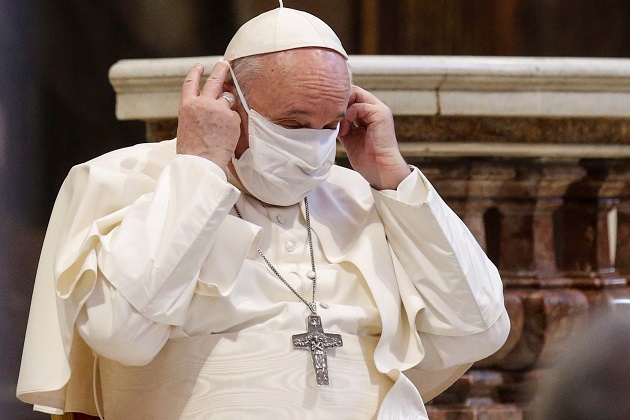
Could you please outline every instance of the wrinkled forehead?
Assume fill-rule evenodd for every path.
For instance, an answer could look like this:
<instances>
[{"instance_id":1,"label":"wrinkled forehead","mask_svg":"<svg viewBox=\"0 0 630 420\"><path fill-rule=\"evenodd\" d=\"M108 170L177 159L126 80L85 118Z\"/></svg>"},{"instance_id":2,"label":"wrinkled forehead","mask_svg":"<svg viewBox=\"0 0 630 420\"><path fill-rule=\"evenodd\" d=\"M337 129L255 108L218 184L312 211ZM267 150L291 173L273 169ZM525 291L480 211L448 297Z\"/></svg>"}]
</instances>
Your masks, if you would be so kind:
<instances>
[{"instance_id":1,"label":"wrinkled forehead","mask_svg":"<svg viewBox=\"0 0 630 420\"><path fill-rule=\"evenodd\" d=\"M329 50L317 48L304 48L271 54L259 80L267 90L277 89L282 90L286 89L297 90L307 97L315 99L322 95L328 95L334 91L336 95L343 95L349 94L350 78L346 60L337 53Z\"/></svg>"},{"instance_id":2,"label":"wrinkled forehead","mask_svg":"<svg viewBox=\"0 0 630 420\"><path fill-rule=\"evenodd\" d=\"M318 48L308 47L251 56L237 59L232 62L234 72L242 88L246 91L251 89L254 83L272 84L268 87L274 87L294 83L301 83L304 78L313 77L329 83L335 81L350 89L352 82L352 74L347 59L343 56L336 52L325 48Z\"/></svg>"},{"instance_id":3,"label":"wrinkled forehead","mask_svg":"<svg viewBox=\"0 0 630 420\"><path fill-rule=\"evenodd\" d=\"M309 47L311 48L302 48L273 53L268 55L268 62L267 71L273 74L277 74L281 77L286 76L304 74L315 74L328 75L348 79L347 60L336 52L326 49Z\"/></svg>"},{"instance_id":4,"label":"wrinkled forehead","mask_svg":"<svg viewBox=\"0 0 630 420\"><path fill-rule=\"evenodd\" d=\"M238 59L233 63L234 72L241 89L247 106L254 109L272 121L279 121L285 118L300 122L306 126L324 126L329 125L345 113L351 90L350 77L346 59L334 51L318 48L304 48Z\"/></svg>"}]
</instances>

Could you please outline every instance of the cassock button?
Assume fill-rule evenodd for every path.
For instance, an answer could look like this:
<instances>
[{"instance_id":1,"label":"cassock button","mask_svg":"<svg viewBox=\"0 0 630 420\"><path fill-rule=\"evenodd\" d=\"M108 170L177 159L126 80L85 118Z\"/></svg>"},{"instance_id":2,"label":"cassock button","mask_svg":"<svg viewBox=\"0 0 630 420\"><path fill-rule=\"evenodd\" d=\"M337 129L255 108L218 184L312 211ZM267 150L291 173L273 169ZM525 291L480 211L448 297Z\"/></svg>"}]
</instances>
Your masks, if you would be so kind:
<instances>
[{"instance_id":1,"label":"cassock button","mask_svg":"<svg viewBox=\"0 0 630 420\"><path fill-rule=\"evenodd\" d=\"M277 214L276 220L279 222L277 223L284 224L286 220L286 219L283 215L279 214L278 216Z\"/></svg>"},{"instance_id":2,"label":"cassock button","mask_svg":"<svg viewBox=\"0 0 630 420\"><path fill-rule=\"evenodd\" d=\"M329 308L329 306L328 302L324 301L322 301L319 303L322 308L327 309Z\"/></svg>"},{"instance_id":3,"label":"cassock button","mask_svg":"<svg viewBox=\"0 0 630 420\"><path fill-rule=\"evenodd\" d=\"M297 244L291 241L287 241L285 245L285 249L289 252L293 252L297 247Z\"/></svg>"}]
</instances>

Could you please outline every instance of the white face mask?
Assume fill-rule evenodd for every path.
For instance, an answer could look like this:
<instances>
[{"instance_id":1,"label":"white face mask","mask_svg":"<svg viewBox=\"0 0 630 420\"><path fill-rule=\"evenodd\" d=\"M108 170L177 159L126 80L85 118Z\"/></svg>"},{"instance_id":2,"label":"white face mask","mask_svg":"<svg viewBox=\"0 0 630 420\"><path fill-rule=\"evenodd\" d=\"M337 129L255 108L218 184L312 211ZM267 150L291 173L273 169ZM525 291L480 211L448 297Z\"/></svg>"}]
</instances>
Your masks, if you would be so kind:
<instances>
[{"instance_id":1,"label":"white face mask","mask_svg":"<svg viewBox=\"0 0 630 420\"><path fill-rule=\"evenodd\" d=\"M334 163L336 148L336 142L339 126L335 129L288 129L273 123L248 106L232 70L230 67L238 94L248 115L248 125L249 147L238 159L233 158L232 163L241 182L248 192L263 202L274 205L287 206L298 203L314 188L327 178Z\"/></svg>"}]
</instances>

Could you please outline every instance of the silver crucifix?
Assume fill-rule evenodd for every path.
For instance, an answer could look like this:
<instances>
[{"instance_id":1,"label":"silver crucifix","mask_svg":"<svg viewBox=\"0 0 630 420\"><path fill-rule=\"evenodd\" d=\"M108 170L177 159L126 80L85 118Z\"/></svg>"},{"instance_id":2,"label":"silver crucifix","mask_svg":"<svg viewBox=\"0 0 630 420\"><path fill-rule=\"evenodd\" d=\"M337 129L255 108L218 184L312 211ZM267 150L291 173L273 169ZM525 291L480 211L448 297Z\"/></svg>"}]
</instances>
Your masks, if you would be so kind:
<instances>
[{"instance_id":1,"label":"silver crucifix","mask_svg":"<svg viewBox=\"0 0 630 420\"><path fill-rule=\"evenodd\" d=\"M340 334L330 334L324 332L321 323L321 318L316 315L310 315L307 321L308 325L308 329L307 333L293 335L292 339L294 347L310 350L318 386L319 385L329 385L327 358L326 352L328 348L344 346Z\"/></svg>"}]
</instances>

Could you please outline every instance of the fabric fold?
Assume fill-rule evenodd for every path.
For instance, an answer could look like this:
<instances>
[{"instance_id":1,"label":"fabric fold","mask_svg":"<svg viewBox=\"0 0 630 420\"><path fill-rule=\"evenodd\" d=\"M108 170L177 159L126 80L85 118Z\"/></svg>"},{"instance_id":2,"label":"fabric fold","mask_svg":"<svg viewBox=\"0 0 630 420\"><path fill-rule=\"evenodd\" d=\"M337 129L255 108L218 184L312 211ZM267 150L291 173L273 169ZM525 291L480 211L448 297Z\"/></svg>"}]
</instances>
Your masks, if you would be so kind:
<instances>
[{"instance_id":1,"label":"fabric fold","mask_svg":"<svg viewBox=\"0 0 630 420\"><path fill-rule=\"evenodd\" d=\"M176 155L174 141L160 143L140 145L109 154L74 169L59 194L44 244L33 297L17 394L22 400L54 409L69 410L77 407L93 414L93 405L81 391L91 378L89 362L93 360L90 349L74 330L77 312L91 293L96 281L105 281L148 320L185 334L208 334L229 329L232 325L208 325L208 332L183 327L194 299L197 316L207 316L206 303L236 311L242 304L251 313L258 307L232 293L240 287L257 288L263 296L269 289L249 282L252 270L267 277L266 266L253 261L261 236L261 227L228 214L240 193L216 166L200 158ZM382 329L374 353L374 367L397 383L382 403L404 413L441 392L469 367L468 347L481 359L502 345L507 329L499 275L467 229L435 192L423 175L415 169L398 191L375 192L357 172L334 165L329 179L308 194L313 233L326 260L332 264L343 264L365 282L381 318ZM446 356L440 347L450 340L456 343ZM283 305L272 305L266 315L282 310ZM147 232L147 220L158 227ZM108 200L97 200L106 193Z\"/></svg>"},{"instance_id":2,"label":"fabric fold","mask_svg":"<svg viewBox=\"0 0 630 420\"><path fill-rule=\"evenodd\" d=\"M97 277L102 275L115 284L127 298L150 316L176 324L185 317L185 305L176 305L178 312L152 312L151 302L184 299L190 300L196 287L197 277L182 282L177 274L175 283L163 282L155 287L131 280L121 281L107 261L107 251L118 236L120 226L135 210L138 221L148 216L168 221L169 210L179 206L185 210L179 217L193 217L196 228L205 235L191 235L200 239L194 256L200 266L213 242L209 236L230 210L240 193L226 181L223 171L207 160L193 156L176 155L175 140L152 144L142 144L112 152L73 168L61 187L51 216L38 267L16 395L24 401L53 409L64 409L79 404L77 395L69 395L68 389L78 389L73 381L82 381L83 361L92 359L90 349L75 343L82 341L75 332L74 324L81 307L92 291ZM135 237L134 251L154 252L147 259L151 264L169 254L151 241L153 233ZM170 232L160 232L167 239L177 239L177 226ZM135 257L125 265L135 271L141 263ZM182 259L172 259L170 272L174 273ZM190 243L182 247L182 252L191 248ZM142 214L138 207L150 207ZM120 268L119 262L112 265Z\"/></svg>"},{"instance_id":3,"label":"fabric fold","mask_svg":"<svg viewBox=\"0 0 630 420\"><path fill-rule=\"evenodd\" d=\"M195 293L204 296L214 297L227 296L233 289L245 259L254 257L257 252L262 232L261 228L251 223L243 221L236 217L228 215L216 232L216 242L222 245L211 249L202 265ZM202 279L212 279L211 283Z\"/></svg>"},{"instance_id":4,"label":"fabric fold","mask_svg":"<svg viewBox=\"0 0 630 420\"><path fill-rule=\"evenodd\" d=\"M442 200L425 178L417 183L429 186L426 202L406 203L381 194L375 194L375 204L384 224L392 251L398 261L399 271L404 270L411 283L400 282L404 303L410 317L415 320L419 311L429 312L429 316L418 318L417 324L418 330L434 334L458 336L478 333L493 325L504 309L502 283L495 281L500 275L465 225ZM457 311L441 310L455 306L461 309ZM408 287L410 283L418 293L414 295ZM418 171L415 176L424 178Z\"/></svg>"}]
</instances>

